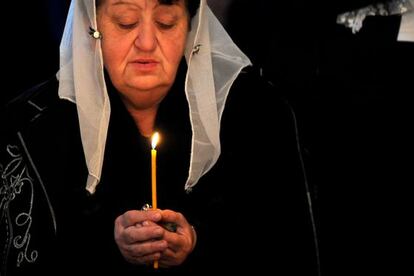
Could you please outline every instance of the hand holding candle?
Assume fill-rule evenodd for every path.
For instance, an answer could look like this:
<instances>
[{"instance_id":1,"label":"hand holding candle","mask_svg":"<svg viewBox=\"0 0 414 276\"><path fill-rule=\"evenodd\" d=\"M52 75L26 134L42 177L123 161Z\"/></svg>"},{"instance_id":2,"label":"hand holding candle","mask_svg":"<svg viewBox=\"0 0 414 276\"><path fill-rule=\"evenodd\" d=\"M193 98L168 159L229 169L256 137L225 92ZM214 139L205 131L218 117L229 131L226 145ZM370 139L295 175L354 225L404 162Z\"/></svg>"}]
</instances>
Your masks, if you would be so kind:
<instances>
[{"instance_id":1,"label":"hand holding candle","mask_svg":"<svg viewBox=\"0 0 414 276\"><path fill-rule=\"evenodd\" d=\"M152 207L153 209L157 209L157 194L156 173L156 158L157 152L155 148L159 140L159 136L158 132L156 132L152 135L151 142L151 147L152 145L151 154L151 172L152 202ZM157 269L158 267L158 261L154 261L154 268Z\"/></svg>"}]
</instances>

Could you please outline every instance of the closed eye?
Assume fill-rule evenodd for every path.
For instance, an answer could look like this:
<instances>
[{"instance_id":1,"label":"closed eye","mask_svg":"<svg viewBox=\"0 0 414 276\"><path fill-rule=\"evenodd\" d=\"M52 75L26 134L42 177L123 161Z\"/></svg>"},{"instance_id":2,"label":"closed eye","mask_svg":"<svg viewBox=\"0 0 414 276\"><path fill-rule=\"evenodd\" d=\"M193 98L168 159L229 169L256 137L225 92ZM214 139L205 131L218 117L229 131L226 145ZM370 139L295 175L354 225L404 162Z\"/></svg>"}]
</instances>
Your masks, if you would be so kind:
<instances>
[{"instance_id":1,"label":"closed eye","mask_svg":"<svg viewBox=\"0 0 414 276\"><path fill-rule=\"evenodd\" d=\"M160 29L164 30L168 30L173 28L176 24L174 23L165 23L158 21L155 23L158 25Z\"/></svg>"},{"instance_id":2,"label":"closed eye","mask_svg":"<svg viewBox=\"0 0 414 276\"><path fill-rule=\"evenodd\" d=\"M138 25L138 22L130 24L123 24L119 23L118 25L121 29L130 30L134 28Z\"/></svg>"}]
</instances>

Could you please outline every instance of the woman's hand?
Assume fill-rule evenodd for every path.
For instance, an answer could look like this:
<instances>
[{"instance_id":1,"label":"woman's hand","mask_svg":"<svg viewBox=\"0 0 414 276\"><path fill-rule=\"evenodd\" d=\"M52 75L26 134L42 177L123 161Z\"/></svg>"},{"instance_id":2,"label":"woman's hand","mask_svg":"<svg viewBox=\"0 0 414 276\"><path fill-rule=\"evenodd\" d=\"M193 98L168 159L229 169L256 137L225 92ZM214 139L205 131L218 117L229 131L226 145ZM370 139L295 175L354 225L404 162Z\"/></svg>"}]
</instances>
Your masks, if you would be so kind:
<instances>
[{"instance_id":1,"label":"woman's hand","mask_svg":"<svg viewBox=\"0 0 414 276\"><path fill-rule=\"evenodd\" d=\"M196 233L194 229L188 222L184 216L181 213L170 210L162 210L161 212L162 218L161 223L172 223L176 225L176 231L174 232L168 231L166 230L162 239L168 243L167 249L163 251L159 260L159 266L165 267L176 266L182 264L193 250L196 244Z\"/></svg>"},{"instance_id":2,"label":"woman's hand","mask_svg":"<svg viewBox=\"0 0 414 276\"><path fill-rule=\"evenodd\" d=\"M115 221L115 228L114 232L115 240L121 253L127 261L136 264L149 264L160 258L162 252L167 249L167 242L162 239L166 230L160 226L155 224L162 219L160 210L138 211L129 211L118 217Z\"/></svg>"},{"instance_id":3,"label":"woman's hand","mask_svg":"<svg viewBox=\"0 0 414 276\"><path fill-rule=\"evenodd\" d=\"M118 217L115 221L115 240L121 253L127 261L136 264L150 264L158 259L160 267L166 267L180 265L194 249L196 242L196 234L193 228L182 214L169 210L149 210L147 211L129 211ZM172 223L176 225L176 232L172 232L161 226L166 223Z\"/></svg>"}]
</instances>

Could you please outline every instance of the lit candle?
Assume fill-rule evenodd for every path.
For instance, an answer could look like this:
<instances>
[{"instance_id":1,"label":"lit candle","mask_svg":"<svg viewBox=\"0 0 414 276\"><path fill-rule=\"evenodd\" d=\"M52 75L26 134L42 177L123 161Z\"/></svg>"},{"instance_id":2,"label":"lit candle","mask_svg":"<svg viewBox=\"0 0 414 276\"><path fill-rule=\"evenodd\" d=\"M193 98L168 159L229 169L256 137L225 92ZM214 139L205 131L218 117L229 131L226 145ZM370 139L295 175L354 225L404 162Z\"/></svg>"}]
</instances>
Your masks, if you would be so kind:
<instances>
[{"instance_id":1,"label":"lit candle","mask_svg":"<svg viewBox=\"0 0 414 276\"><path fill-rule=\"evenodd\" d=\"M156 173L156 160L157 152L155 148L159 140L159 136L158 132L156 132L152 135L151 144L152 147L151 152L151 177L152 197L152 207L154 210L157 209L157 194ZM158 261L154 261L154 268L157 269L158 267Z\"/></svg>"}]
</instances>

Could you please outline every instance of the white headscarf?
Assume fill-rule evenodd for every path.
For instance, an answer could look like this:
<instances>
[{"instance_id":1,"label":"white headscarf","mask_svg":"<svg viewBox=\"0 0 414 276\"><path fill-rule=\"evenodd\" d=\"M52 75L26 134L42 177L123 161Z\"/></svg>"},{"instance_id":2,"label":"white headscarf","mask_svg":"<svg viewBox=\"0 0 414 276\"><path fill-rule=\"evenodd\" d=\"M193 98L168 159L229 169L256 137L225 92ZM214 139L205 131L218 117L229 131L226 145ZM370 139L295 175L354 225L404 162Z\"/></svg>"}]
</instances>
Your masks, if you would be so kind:
<instances>
[{"instance_id":1,"label":"white headscarf","mask_svg":"<svg viewBox=\"0 0 414 276\"><path fill-rule=\"evenodd\" d=\"M185 190L190 190L205 173L211 169L216 162L220 154L220 122L226 99L233 82L242 69L250 64L250 60L240 50L234 43L209 8L205 0L200 0L200 6L191 23L191 31L188 36L185 52L188 68L185 85L185 90L189 106L192 131L192 139L189 175L185 185ZM81 137L89 175L86 185L86 189L93 194L100 180L110 114L110 105L104 78L104 70L100 39L95 39L89 34L90 28L97 30L95 0L72 0L70 7L60 48L60 69L58 73L60 97L76 103L79 117Z\"/></svg>"}]
</instances>

